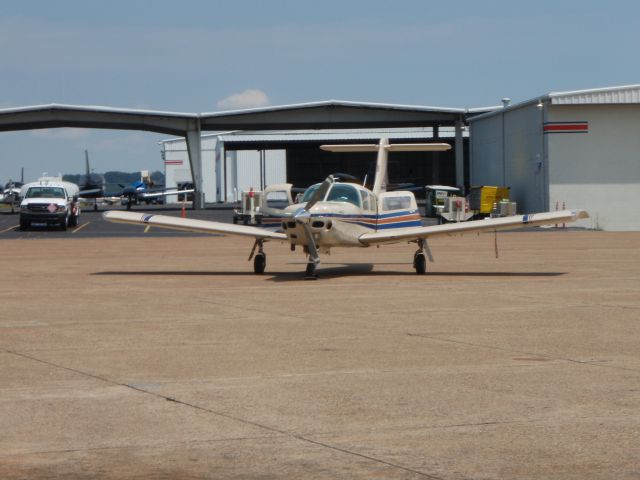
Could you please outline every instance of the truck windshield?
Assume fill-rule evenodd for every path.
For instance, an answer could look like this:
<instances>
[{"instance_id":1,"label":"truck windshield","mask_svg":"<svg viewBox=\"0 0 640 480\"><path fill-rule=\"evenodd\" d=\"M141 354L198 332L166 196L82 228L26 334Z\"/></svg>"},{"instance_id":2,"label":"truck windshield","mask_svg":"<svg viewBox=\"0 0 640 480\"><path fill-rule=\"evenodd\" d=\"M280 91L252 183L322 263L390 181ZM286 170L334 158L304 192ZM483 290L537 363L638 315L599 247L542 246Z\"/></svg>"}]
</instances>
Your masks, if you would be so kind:
<instances>
[{"instance_id":1,"label":"truck windshield","mask_svg":"<svg viewBox=\"0 0 640 480\"><path fill-rule=\"evenodd\" d=\"M65 198L64 188L59 187L33 187L28 190L26 194L26 198Z\"/></svg>"}]
</instances>

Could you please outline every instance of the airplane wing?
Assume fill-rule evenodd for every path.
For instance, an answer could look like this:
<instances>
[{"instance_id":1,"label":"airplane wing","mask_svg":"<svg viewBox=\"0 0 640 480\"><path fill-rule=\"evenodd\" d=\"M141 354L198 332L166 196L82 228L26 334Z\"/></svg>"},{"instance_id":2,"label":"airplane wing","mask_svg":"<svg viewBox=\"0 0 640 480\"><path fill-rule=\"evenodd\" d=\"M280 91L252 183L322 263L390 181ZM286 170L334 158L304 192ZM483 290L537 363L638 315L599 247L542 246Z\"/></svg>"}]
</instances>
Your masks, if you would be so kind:
<instances>
[{"instance_id":1,"label":"airplane wing","mask_svg":"<svg viewBox=\"0 0 640 480\"><path fill-rule=\"evenodd\" d=\"M101 195L103 191L104 190L100 188L96 188L94 189L80 190L79 192L79 196L82 197L90 196Z\"/></svg>"},{"instance_id":2,"label":"airplane wing","mask_svg":"<svg viewBox=\"0 0 640 480\"><path fill-rule=\"evenodd\" d=\"M257 239L286 240L286 234L270 231L262 228L250 226L238 225L202 220L135 212L113 211L107 211L103 213L103 218L109 222L118 223L138 224L147 226L201 233L235 235L249 237Z\"/></svg>"},{"instance_id":3,"label":"airplane wing","mask_svg":"<svg viewBox=\"0 0 640 480\"><path fill-rule=\"evenodd\" d=\"M566 210L554 212L547 212L488 219L422 227L415 227L391 229L363 234L358 240L365 245L372 245L390 243L396 243L400 241L408 241L445 235L450 236L476 232L502 230L560 223L566 223L590 217L585 210Z\"/></svg>"},{"instance_id":4,"label":"airplane wing","mask_svg":"<svg viewBox=\"0 0 640 480\"><path fill-rule=\"evenodd\" d=\"M142 198L151 198L165 196L174 195L179 194L192 193L196 190L192 189L181 190L173 189L157 192L144 192L141 194Z\"/></svg>"}]
</instances>

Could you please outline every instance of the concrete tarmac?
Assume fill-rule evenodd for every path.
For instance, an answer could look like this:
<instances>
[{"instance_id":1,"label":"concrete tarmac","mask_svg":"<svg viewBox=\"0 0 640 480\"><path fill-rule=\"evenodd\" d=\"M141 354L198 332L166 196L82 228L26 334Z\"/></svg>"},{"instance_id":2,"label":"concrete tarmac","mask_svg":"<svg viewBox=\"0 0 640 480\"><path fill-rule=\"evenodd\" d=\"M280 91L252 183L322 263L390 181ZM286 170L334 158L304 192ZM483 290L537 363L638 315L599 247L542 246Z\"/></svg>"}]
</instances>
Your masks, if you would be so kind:
<instances>
[{"instance_id":1,"label":"concrete tarmac","mask_svg":"<svg viewBox=\"0 0 640 480\"><path fill-rule=\"evenodd\" d=\"M0 240L0 473L1 479L220 479L315 478L468 479L640 479L640 233L537 231L499 234L499 259L495 259L493 235L440 238L430 242L437 260L426 276L416 276L410 264L415 246L405 244L366 249L338 250L322 259L319 281L303 281L304 256L278 243L267 244L267 273L257 277L247 259L252 241L228 237L6 238Z\"/></svg>"}]
</instances>

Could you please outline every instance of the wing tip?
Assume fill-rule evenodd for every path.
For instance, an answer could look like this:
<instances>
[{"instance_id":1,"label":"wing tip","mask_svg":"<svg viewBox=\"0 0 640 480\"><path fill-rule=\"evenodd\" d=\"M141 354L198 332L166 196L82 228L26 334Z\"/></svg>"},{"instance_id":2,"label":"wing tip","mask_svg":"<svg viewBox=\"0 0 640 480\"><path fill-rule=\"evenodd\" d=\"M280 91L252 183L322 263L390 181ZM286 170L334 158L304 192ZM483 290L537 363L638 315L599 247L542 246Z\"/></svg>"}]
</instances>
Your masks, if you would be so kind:
<instances>
[{"instance_id":1,"label":"wing tip","mask_svg":"<svg viewBox=\"0 0 640 480\"><path fill-rule=\"evenodd\" d=\"M580 209L578 210L574 210L573 212L574 220L585 219L590 218L590 217L589 213L585 210Z\"/></svg>"}]
</instances>

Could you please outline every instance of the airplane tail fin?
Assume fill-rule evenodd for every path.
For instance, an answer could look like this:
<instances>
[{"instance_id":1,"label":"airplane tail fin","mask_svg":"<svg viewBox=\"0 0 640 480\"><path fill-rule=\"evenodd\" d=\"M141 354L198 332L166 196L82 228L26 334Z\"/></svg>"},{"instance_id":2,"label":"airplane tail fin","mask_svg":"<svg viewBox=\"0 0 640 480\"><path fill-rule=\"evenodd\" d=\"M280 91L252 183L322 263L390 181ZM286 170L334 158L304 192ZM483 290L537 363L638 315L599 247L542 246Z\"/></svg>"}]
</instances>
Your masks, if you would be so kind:
<instances>
[{"instance_id":1,"label":"airplane tail fin","mask_svg":"<svg viewBox=\"0 0 640 480\"><path fill-rule=\"evenodd\" d=\"M388 180L388 152L392 152L403 151L407 152L414 151L434 151L432 152L446 151L451 149L451 145L444 143L427 143L405 144L389 144L388 138L381 138L378 144L326 145L322 145L320 148L326 151L337 152L378 152L377 158L373 192L376 195L386 191Z\"/></svg>"},{"instance_id":2,"label":"airplane tail fin","mask_svg":"<svg viewBox=\"0 0 640 480\"><path fill-rule=\"evenodd\" d=\"M86 150L83 152L85 153L86 171L86 175L87 181L89 181L90 175L90 169L88 151Z\"/></svg>"}]
</instances>

